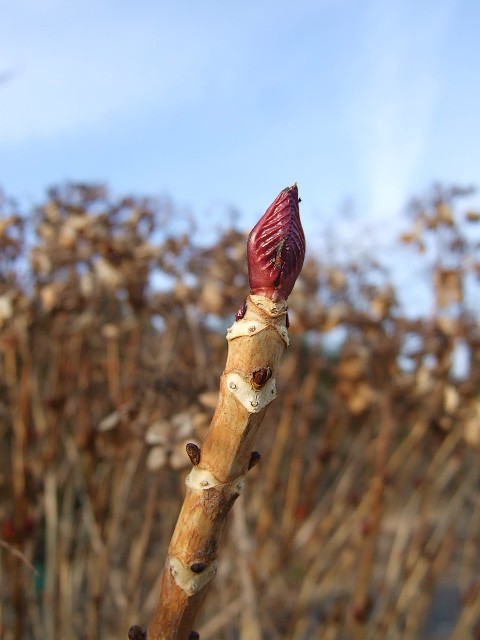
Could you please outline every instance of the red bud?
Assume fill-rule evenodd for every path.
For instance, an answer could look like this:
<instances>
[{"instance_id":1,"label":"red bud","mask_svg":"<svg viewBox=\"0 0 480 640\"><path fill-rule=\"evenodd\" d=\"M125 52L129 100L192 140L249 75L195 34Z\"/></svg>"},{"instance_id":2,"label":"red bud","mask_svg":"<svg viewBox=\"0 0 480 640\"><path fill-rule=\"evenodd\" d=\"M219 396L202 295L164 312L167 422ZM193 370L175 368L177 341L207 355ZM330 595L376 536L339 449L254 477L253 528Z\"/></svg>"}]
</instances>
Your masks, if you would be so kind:
<instances>
[{"instance_id":1,"label":"red bud","mask_svg":"<svg viewBox=\"0 0 480 640\"><path fill-rule=\"evenodd\" d=\"M252 294L264 295L274 300L281 299L287 299L302 268L305 255L305 239L299 216L299 205L297 184L281 192L249 234L247 246L247 257L250 288Z\"/></svg>"}]
</instances>

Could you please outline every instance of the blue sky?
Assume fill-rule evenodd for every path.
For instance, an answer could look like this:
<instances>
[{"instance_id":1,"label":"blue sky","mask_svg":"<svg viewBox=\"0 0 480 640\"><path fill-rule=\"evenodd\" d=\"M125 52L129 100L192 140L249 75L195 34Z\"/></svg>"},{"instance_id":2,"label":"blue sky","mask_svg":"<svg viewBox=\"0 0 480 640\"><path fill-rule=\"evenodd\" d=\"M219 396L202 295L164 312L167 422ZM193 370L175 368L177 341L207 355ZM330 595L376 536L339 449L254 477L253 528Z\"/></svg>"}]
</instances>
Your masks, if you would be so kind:
<instances>
[{"instance_id":1,"label":"blue sky","mask_svg":"<svg viewBox=\"0 0 480 640\"><path fill-rule=\"evenodd\" d=\"M166 195L195 214L202 229L224 223L226 207L235 206L240 212L239 225L249 229L281 189L297 180L302 200L302 216L310 247L328 229L344 231L370 227L380 240L398 227L399 214L410 195L424 193L433 181L479 185L480 46L478 37L480 3L475 0L299 0L292 2L261 0L253 2L166 0L0 0L0 186L9 194L31 203L39 200L47 187L67 179L106 182L118 193ZM340 215L346 208L354 211L353 218Z\"/></svg>"}]
</instances>

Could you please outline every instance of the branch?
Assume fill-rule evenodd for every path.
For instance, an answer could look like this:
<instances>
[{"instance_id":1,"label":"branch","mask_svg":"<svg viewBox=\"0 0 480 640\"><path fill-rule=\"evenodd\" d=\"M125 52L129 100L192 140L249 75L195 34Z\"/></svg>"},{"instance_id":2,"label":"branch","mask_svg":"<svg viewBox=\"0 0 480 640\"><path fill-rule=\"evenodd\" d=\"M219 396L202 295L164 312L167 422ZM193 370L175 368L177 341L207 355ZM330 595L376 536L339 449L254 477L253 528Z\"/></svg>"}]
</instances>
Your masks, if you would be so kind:
<instances>
[{"instance_id":1,"label":"branch","mask_svg":"<svg viewBox=\"0 0 480 640\"><path fill-rule=\"evenodd\" d=\"M20 559L29 570L35 575L39 574L37 570L34 566L29 560L25 554L15 547L4 540L0 538L0 547L4 548L10 552L14 556Z\"/></svg>"},{"instance_id":2,"label":"branch","mask_svg":"<svg viewBox=\"0 0 480 640\"><path fill-rule=\"evenodd\" d=\"M148 640L186 640L198 636L191 629L207 592L207 586L217 571L217 553L229 511L244 488L245 474L259 459L258 453L252 451L256 435L269 404L276 396L276 376L281 357L289 342L288 333L287 299L302 268L305 252L305 240L299 217L297 184L281 192L249 235L247 247L249 278L251 293L236 315L236 321L227 332L228 354L225 369L221 377L219 401L201 450L193 444L187 445L187 451L193 466L186 480L186 496L168 550L159 599L148 629Z\"/></svg>"}]
</instances>

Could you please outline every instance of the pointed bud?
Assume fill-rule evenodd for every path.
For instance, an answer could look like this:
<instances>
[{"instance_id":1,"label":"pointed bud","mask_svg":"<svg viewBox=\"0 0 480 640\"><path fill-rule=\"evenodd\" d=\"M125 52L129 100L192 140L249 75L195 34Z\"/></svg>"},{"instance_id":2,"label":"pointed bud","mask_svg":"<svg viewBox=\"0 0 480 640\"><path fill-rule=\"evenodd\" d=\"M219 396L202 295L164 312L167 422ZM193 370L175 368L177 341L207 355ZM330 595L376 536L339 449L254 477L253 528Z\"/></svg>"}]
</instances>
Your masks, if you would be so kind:
<instances>
[{"instance_id":1,"label":"pointed bud","mask_svg":"<svg viewBox=\"0 0 480 640\"><path fill-rule=\"evenodd\" d=\"M305 255L305 239L299 216L299 205L297 184L281 192L249 234L247 246L247 256L250 287L251 293L265 296L274 300L287 299L302 268Z\"/></svg>"},{"instance_id":2,"label":"pointed bud","mask_svg":"<svg viewBox=\"0 0 480 640\"><path fill-rule=\"evenodd\" d=\"M262 367L255 369L252 373L252 385L255 390L260 390L272 376L272 369L269 367Z\"/></svg>"},{"instance_id":3,"label":"pointed bud","mask_svg":"<svg viewBox=\"0 0 480 640\"><path fill-rule=\"evenodd\" d=\"M256 451L252 451L249 462L248 467L248 471L252 468L259 462L261 457L260 453Z\"/></svg>"},{"instance_id":4,"label":"pointed bud","mask_svg":"<svg viewBox=\"0 0 480 640\"><path fill-rule=\"evenodd\" d=\"M199 464L201 455L201 451L199 447L194 443L188 442L186 445L186 451L189 458L193 465L195 466Z\"/></svg>"}]
</instances>

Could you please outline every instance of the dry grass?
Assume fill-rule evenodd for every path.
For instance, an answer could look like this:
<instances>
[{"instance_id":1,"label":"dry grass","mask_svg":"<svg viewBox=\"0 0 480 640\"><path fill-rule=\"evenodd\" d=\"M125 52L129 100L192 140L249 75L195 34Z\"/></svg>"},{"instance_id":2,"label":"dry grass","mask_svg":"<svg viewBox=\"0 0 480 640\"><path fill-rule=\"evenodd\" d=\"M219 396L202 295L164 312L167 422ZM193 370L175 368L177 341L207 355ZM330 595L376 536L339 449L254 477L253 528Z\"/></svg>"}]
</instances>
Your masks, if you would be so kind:
<instances>
[{"instance_id":1,"label":"dry grass","mask_svg":"<svg viewBox=\"0 0 480 640\"><path fill-rule=\"evenodd\" d=\"M146 624L154 604L167 546L182 499L187 459L184 444L202 439L214 408L218 377L225 361L224 331L246 293L243 234L226 231L211 248L200 249L172 223L174 216L165 204L135 199L114 200L100 187L75 185L51 192L47 201L35 214L36 236L12 203L2 202L0 225L0 475L1 564L0 635L6 640L126 638L130 624ZM467 228L479 218L472 211L462 218L455 211L455 192L416 205L412 231L402 238L420 249L438 248L431 277L437 308L430 318L407 319L396 306L395 293L372 264L333 265L310 259L290 300L292 344L282 366L278 396L263 424L258 447L263 459L249 474L246 495L235 506L228 541L199 626L201 639L334 640L476 638L480 633L480 514L479 489L480 405L480 330L464 299L464 283L474 283L480 268ZM457 381L452 373L454 351L461 342L469 358L468 378ZM333 355L323 347L322 334L340 326L345 333L341 348ZM434 609L447 588L450 611ZM155 292L148 286L153 274L164 290ZM440 627L442 613L449 620L444 632Z\"/></svg>"}]
</instances>

